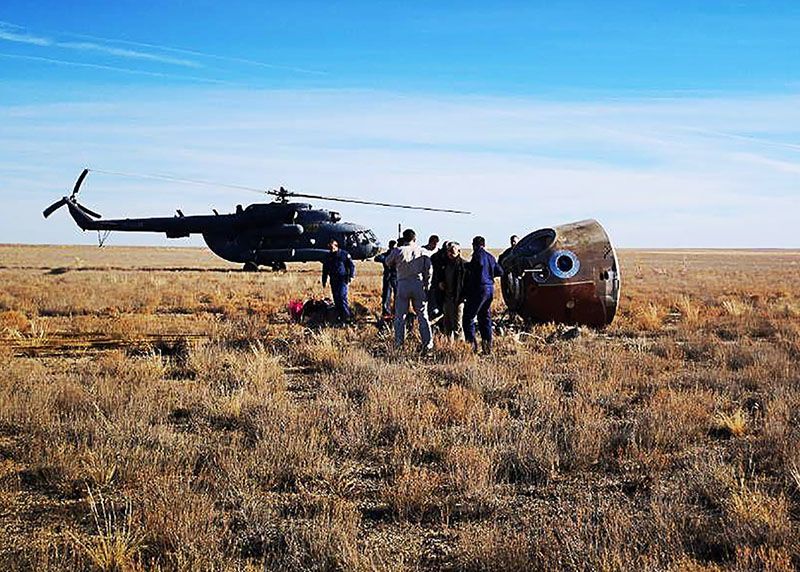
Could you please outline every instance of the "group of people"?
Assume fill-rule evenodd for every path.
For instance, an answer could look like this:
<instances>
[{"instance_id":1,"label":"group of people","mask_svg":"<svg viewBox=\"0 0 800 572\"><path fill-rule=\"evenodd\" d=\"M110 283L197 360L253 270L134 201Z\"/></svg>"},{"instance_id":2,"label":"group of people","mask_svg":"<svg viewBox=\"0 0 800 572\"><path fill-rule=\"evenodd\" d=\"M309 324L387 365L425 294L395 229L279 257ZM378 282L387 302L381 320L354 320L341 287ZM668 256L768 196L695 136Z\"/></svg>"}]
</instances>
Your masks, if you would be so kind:
<instances>
[{"instance_id":1,"label":"group of people","mask_svg":"<svg viewBox=\"0 0 800 572\"><path fill-rule=\"evenodd\" d=\"M393 319L396 347L404 344L409 310L413 308L421 340L421 351L424 355L433 349L432 326L438 324L442 332L452 339L466 340L477 352L476 322L483 352L490 353L492 348L493 328L491 314L495 279L503 275L503 271L493 255L485 249L485 239L477 235L472 242L472 255L469 261L462 259L460 243L446 240L440 250L438 236L432 235L424 246L418 246L416 232L407 228L397 241L390 241L387 250L373 260L383 264L382 310L384 319ZM330 253L323 262L322 283L330 282L334 303L341 321L348 322L352 319L348 301L348 285L355 275L355 267L348 253L340 249L338 244L334 239L329 245Z\"/></svg>"}]
</instances>

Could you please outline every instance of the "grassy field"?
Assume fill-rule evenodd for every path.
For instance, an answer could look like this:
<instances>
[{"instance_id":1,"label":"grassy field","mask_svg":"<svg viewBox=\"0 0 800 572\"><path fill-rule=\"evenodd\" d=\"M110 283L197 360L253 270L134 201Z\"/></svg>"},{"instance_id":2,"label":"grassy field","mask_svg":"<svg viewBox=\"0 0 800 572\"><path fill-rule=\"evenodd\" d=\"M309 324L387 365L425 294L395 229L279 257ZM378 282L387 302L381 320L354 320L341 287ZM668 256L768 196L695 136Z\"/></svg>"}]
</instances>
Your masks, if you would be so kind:
<instances>
[{"instance_id":1,"label":"grassy field","mask_svg":"<svg viewBox=\"0 0 800 572\"><path fill-rule=\"evenodd\" d=\"M492 357L475 357L465 345L439 340L433 357L418 358L415 343L398 352L371 318L379 309L380 267L361 262L351 294L361 320L358 327L315 332L289 322L285 306L289 298L323 296L317 264L298 265L286 273L242 273L201 249L1 246L0 251L0 568L4 570L694 570L795 570L800 561L800 251L622 251L623 291L619 317L606 332L583 331L578 339L560 340L552 326L537 327L528 335L500 335Z\"/></svg>"}]
</instances>

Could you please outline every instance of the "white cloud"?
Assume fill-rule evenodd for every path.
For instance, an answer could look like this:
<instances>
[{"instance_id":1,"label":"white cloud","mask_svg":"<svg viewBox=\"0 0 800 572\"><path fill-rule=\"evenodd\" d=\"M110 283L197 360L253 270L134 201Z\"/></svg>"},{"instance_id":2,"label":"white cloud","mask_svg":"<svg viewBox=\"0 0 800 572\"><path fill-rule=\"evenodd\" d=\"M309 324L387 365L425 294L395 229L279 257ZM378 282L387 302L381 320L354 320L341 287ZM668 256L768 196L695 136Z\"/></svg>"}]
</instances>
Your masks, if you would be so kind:
<instances>
[{"instance_id":1,"label":"white cloud","mask_svg":"<svg viewBox=\"0 0 800 572\"><path fill-rule=\"evenodd\" d=\"M469 209L477 214L468 218L327 203L328 207L342 211L346 219L366 223L388 238L400 222L464 241L481 232L494 244L503 244L507 235L588 217L600 218L620 246L800 246L797 155L788 141L800 125L798 97L571 102L557 102L496 98L399 96L395 94L349 91L260 92L225 90L201 92L176 89L105 96L100 104L0 106L0 155L10 171L0 163L0 193L22 205L1 224L0 241L84 241L64 215L43 222L39 212L66 189L83 166L218 181L260 188L284 186L311 193ZM231 210L235 204L259 201L256 194L92 174L83 193L86 203L109 217L169 214L177 207L187 213ZM115 236L116 243L146 240L158 244L167 243L163 237ZM733 137L710 136L717 131Z\"/></svg>"}]
</instances>

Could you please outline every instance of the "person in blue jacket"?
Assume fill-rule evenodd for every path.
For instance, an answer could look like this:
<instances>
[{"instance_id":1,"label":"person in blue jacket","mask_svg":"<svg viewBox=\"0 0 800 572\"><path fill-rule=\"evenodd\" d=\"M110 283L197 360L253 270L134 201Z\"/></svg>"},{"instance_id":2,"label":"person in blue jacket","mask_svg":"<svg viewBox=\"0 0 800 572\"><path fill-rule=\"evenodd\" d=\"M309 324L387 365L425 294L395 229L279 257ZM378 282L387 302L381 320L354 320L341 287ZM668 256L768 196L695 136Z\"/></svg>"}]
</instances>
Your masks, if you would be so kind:
<instances>
[{"instance_id":1,"label":"person in blue jacket","mask_svg":"<svg viewBox=\"0 0 800 572\"><path fill-rule=\"evenodd\" d=\"M337 312L338 320L342 323L349 323L352 318L348 300L348 285L355 275L355 266L349 253L340 249L337 240L331 239L328 245L330 251L323 260L322 273L322 284L324 288L330 278L330 282L332 295Z\"/></svg>"},{"instance_id":2,"label":"person in blue jacket","mask_svg":"<svg viewBox=\"0 0 800 572\"><path fill-rule=\"evenodd\" d=\"M465 340L473 345L473 349L477 351L478 347L475 335L475 320L477 320L484 353L491 353L492 345L493 326L491 316L491 308L494 292L494 279L503 275L503 271L492 254L485 250L485 239L477 235L472 241L473 251L472 257L467 266L467 275L465 283L466 299L463 318L463 327Z\"/></svg>"}]
</instances>

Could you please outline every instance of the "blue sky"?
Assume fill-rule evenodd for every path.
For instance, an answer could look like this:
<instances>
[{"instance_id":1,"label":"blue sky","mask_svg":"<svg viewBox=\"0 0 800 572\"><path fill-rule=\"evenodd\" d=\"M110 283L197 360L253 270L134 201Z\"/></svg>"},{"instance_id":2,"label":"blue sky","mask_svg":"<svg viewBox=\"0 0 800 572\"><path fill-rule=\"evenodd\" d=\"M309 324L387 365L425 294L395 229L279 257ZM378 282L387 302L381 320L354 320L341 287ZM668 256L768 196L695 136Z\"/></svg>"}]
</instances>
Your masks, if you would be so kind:
<instances>
[{"instance_id":1,"label":"blue sky","mask_svg":"<svg viewBox=\"0 0 800 572\"><path fill-rule=\"evenodd\" d=\"M463 240L480 231L494 244L504 243L506 235L587 217L599 218L620 246L799 247L800 181L800 4L785 2L346 3L192 2L10 2L0 5L0 184L7 207L0 216L0 242L92 243L61 212L44 222L40 210L61 195L84 166L135 173L155 173L258 187L284 186L309 192L468 208L477 214L468 218L339 206L347 219L368 224L386 238L399 222ZM83 201L108 217L231 210L234 204L260 201L255 194L93 174L87 183ZM196 244L192 241L117 234L111 244Z\"/></svg>"}]
</instances>

